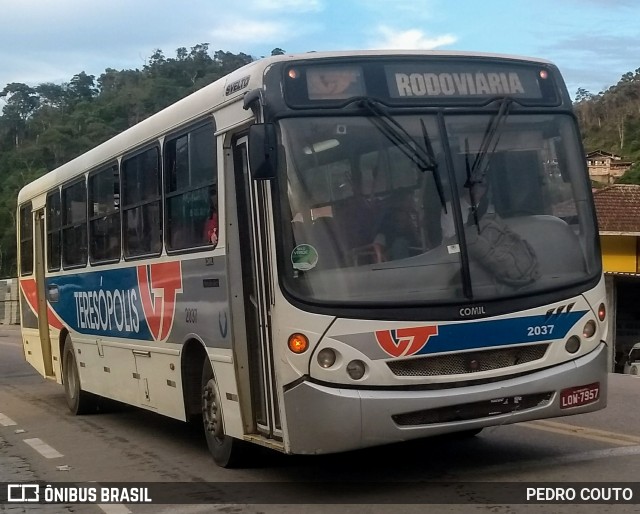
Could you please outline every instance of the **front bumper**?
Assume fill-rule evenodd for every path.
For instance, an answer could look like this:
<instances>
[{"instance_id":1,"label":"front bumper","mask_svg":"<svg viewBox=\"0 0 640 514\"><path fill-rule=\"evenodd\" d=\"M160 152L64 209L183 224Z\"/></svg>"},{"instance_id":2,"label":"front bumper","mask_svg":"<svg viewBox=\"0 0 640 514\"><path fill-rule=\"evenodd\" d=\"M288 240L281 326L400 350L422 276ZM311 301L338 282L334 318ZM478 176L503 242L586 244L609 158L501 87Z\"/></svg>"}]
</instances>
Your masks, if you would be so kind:
<instances>
[{"instance_id":1,"label":"front bumper","mask_svg":"<svg viewBox=\"0 0 640 514\"><path fill-rule=\"evenodd\" d=\"M284 397L287 426L287 451L291 453L310 454L331 453L426 437L446 433L545 418L585 413L606 407L607 392L607 346L603 341L594 351L575 360L523 376L507 379L498 382L447 389L427 390L342 389L305 381L286 391ZM600 393L597 401L583 406L560 409L560 390L600 382Z\"/></svg>"}]
</instances>

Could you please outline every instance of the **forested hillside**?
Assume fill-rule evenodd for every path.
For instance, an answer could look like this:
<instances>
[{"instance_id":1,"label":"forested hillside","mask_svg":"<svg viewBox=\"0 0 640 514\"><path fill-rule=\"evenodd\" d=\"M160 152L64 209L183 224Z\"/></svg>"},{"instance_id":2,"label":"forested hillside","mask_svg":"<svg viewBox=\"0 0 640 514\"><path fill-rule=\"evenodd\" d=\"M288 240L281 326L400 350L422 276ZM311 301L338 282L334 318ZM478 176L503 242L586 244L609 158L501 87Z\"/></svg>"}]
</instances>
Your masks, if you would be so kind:
<instances>
[{"instance_id":1,"label":"forested hillside","mask_svg":"<svg viewBox=\"0 0 640 514\"><path fill-rule=\"evenodd\" d=\"M207 44L199 44L189 49L178 48L175 57L166 57L161 50L155 51L141 70L117 70L108 68L98 77L81 72L64 84L45 83L35 86L19 83L8 83L0 92L4 104L0 118L0 220L0 277L10 277L16 274L15 214L17 193L22 186L178 100L253 60L250 55L216 51L211 55ZM274 49L272 54L284 53L279 49Z\"/></svg>"},{"instance_id":2,"label":"forested hillside","mask_svg":"<svg viewBox=\"0 0 640 514\"><path fill-rule=\"evenodd\" d=\"M243 53L235 54L219 50L211 54L207 44L199 44L189 50L183 47L176 50L175 57L167 57L158 49L140 70L117 70L108 68L98 77L81 72L64 84L45 83L35 86L19 83L7 84L0 92L0 98L4 100L0 122L0 224L0 277L10 277L16 274L15 214L17 193L22 186L183 97L253 60L251 56ZM593 94L583 89L578 90L575 106L582 127L586 151L601 149L622 155L626 159L640 162L640 67L633 73L626 73L616 85L601 93ZM640 183L640 165L636 165L622 180ZM282 49L274 49L271 54L282 54Z\"/></svg>"},{"instance_id":3,"label":"forested hillside","mask_svg":"<svg viewBox=\"0 0 640 514\"><path fill-rule=\"evenodd\" d=\"M574 104L581 127L586 152L600 149L620 155L625 159L636 163L618 182L623 183L640 183L640 67L633 72L629 72L623 75L617 84L604 91L594 95L584 89L578 89Z\"/></svg>"}]
</instances>

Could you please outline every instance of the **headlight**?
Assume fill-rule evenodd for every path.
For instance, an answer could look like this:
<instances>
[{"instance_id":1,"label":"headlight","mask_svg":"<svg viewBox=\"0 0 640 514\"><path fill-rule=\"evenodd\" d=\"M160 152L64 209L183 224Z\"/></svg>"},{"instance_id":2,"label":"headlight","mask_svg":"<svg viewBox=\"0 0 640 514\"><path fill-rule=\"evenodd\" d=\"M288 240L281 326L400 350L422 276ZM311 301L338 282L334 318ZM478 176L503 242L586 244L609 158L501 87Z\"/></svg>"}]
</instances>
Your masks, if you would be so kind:
<instances>
[{"instance_id":1,"label":"headlight","mask_svg":"<svg viewBox=\"0 0 640 514\"><path fill-rule=\"evenodd\" d=\"M577 352L580 348L581 342L579 337L574 335L575 336L572 336L567 340L565 344L565 348L567 352L573 354Z\"/></svg>"},{"instance_id":2,"label":"headlight","mask_svg":"<svg viewBox=\"0 0 640 514\"><path fill-rule=\"evenodd\" d=\"M361 379L365 375L366 368L365 364L360 360L351 360L347 366L347 372L352 379L357 380Z\"/></svg>"},{"instance_id":3,"label":"headlight","mask_svg":"<svg viewBox=\"0 0 640 514\"><path fill-rule=\"evenodd\" d=\"M320 351L317 356L317 360L319 365L323 368L327 369L334 365L337 357L336 353L333 349L329 348L325 348Z\"/></svg>"},{"instance_id":4,"label":"headlight","mask_svg":"<svg viewBox=\"0 0 640 514\"><path fill-rule=\"evenodd\" d=\"M596 325L595 321L591 320L589 320L585 325L583 329L583 337L587 338L588 339L592 337L595 334L596 330Z\"/></svg>"}]
</instances>

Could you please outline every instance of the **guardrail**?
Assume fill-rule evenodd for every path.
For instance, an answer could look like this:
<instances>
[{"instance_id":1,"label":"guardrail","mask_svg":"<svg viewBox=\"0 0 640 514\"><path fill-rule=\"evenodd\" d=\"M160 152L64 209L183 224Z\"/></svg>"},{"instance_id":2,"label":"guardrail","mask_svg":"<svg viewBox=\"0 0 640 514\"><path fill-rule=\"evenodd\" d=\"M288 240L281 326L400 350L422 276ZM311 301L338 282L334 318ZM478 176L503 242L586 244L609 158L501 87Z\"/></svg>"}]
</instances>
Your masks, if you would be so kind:
<instances>
[{"instance_id":1,"label":"guardrail","mask_svg":"<svg viewBox=\"0 0 640 514\"><path fill-rule=\"evenodd\" d=\"M0 279L0 323L8 325L11 324L19 324L20 319L19 308L19 289L18 280L14 278L15 279Z\"/></svg>"}]
</instances>

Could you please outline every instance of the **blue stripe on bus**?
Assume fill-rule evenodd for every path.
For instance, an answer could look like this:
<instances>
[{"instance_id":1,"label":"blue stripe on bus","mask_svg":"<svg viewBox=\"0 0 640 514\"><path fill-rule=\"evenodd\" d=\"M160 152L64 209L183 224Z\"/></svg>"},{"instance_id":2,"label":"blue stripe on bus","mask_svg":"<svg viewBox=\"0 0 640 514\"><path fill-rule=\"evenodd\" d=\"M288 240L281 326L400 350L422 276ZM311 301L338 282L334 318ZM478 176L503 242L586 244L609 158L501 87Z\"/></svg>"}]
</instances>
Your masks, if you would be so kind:
<instances>
[{"instance_id":1,"label":"blue stripe on bus","mask_svg":"<svg viewBox=\"0 0 640 514\"><path fill-rule=\"evenodd\" d=\"M68 327L82 334L121 337L142 340L154 340L147 324L141 298L136 267L53 277L47 278L47 289L57 285L59 292L59 301L50 304L51 306Z\"/></svg>"},{"instance_id":2,"label":"blue stripe on bus","mask_svg":"<svg viewBox=\"0 0 640 514\"><path fill-rule=\"evenodd\" d=\"M564 338L578 321L589 311L584 310L547 316L542 315L456 324L438 325L438 334L430 337L427 343L417 354L425 354L466 350L488 347L555 340Z\"/></svg>"}]
</instances>

